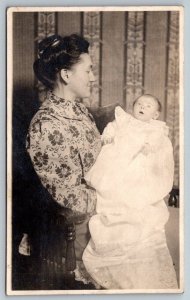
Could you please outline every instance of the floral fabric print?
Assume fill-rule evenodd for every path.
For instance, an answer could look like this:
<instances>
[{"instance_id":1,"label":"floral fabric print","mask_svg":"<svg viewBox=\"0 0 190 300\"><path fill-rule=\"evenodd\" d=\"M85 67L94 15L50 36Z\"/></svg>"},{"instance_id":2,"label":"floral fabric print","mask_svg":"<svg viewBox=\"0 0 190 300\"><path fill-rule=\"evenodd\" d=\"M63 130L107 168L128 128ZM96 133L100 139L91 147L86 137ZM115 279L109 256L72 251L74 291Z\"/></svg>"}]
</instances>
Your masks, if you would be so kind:
<instances>
[{"instance_id":1,"label":"floral fabric print","mask_svg":"<svg viewBox=\"0 0 190 300\"><path fill-rule=\"evenodd\" d=\"M46 100L34 117L31 122L27 138L27 150L31 158L34 167L42 183L56 201L61 205L71 209L74 211L92 214L95 210L96 198L96 194L94 190L87 185L83 179L84 176L94 163L100 151L101 145L100 136L93 119L86 108L82 103L75 101L68 101L58 97L49 92Z\"/></svg>"}]
</instances>

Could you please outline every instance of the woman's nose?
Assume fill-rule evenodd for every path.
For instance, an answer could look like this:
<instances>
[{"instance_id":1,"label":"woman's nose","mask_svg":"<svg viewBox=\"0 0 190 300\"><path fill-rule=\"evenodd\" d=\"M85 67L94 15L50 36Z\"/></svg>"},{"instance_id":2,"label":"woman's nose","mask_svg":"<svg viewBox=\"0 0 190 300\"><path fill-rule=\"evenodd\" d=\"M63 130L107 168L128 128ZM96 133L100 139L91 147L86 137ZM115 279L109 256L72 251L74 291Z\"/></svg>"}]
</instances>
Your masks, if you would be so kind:
<instances>
[{"instance_id":1,"label":"woman's nose","mask_svg":"<svg viewBox=\"0 0 190 300\"><path fill-rule=\"evenodd\" d=\"M93 71L90 71L90 75L89 78L90 76L90 81L93 82L95 81L95 77Z\"/></svg>"}]
</instances>

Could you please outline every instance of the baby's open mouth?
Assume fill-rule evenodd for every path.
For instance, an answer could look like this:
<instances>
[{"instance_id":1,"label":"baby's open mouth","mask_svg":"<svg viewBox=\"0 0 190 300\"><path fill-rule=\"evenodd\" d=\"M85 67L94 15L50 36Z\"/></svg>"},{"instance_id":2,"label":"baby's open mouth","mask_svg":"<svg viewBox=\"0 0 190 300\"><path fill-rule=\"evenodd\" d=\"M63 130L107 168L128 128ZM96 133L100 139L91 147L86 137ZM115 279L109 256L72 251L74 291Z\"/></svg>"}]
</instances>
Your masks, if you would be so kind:
<instances>
[{"instance_id":1,"label":"baby's open mouth","mask_svg":"<svg viewBox=\"0 0 190 300\"><path fill-rule=\"evenodd\" d=\"M140 114L144 114L144 112L142 111L139 112Z\"/></svg>"}]
</instances>

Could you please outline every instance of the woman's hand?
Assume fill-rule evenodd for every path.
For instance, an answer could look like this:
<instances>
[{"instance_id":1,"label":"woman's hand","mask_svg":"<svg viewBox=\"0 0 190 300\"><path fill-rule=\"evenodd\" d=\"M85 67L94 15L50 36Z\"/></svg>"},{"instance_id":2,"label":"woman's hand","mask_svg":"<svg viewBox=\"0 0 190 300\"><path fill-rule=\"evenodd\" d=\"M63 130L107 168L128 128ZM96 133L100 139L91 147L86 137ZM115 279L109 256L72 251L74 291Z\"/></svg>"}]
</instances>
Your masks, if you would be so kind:
<instances>
[{"instance_id":1,"label":"woman's hand","mask_svg":"<svg viewBox=\"0 0 190 300\"><path fill-rule=\"evenodd\" d=\"M114 140L114 138L110 136L104 136L104 138L102 140L102 145L111 144Z\"/></svg>"}]
</instances>

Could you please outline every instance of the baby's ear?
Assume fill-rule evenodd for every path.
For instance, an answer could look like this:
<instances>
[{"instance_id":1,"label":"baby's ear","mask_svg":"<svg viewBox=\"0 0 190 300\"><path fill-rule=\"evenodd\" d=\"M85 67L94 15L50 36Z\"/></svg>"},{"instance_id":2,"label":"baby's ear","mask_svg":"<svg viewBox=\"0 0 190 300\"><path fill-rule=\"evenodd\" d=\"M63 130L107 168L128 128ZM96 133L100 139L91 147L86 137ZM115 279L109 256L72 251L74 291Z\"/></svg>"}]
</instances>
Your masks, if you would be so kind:
<instances>
[{"instance_id":1,"label":"baby's ear","mask_svg":"<svg viewBox=\"0 0 190 300\"><path fill-rule=\"evenodd\" d=\"M153 119L156 119L154 120L158 119L158 118L160 114L159 110L158 112L157 110L154 115Z\"/></svg>"}]
</instances>

